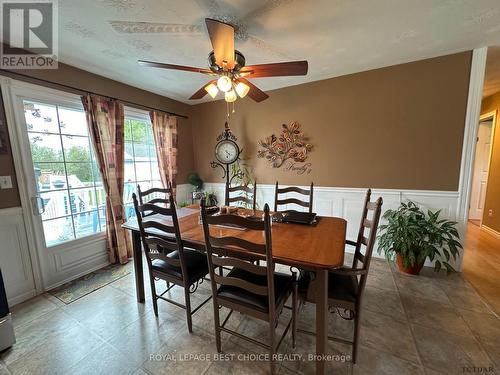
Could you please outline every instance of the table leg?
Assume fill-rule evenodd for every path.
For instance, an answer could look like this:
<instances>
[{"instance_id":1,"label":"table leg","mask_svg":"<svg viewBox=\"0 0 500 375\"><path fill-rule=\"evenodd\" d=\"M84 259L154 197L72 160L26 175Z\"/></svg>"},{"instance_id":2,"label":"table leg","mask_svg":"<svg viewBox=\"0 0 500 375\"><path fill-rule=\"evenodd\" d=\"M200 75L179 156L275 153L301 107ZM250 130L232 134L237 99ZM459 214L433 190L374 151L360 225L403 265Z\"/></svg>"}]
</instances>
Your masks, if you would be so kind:
<instances>
[{"instance_id":1,"label":"table leg","mask_svg":"<svg viewBox=\"0 0 500 375\"><path fill-rule=\"evenodd\" d=\"M144 285L143 264L142 259L142 245L141 240L140 233L136 231L132 231L133 254L134 258L134 268L136 289L137 302L144 303L145 300Z\"/></svg>"},{"instance_id":2,"label":"table leg","mask_svg":"<svg viewBox=\"0 0 500 375\"><path fill-rule=\"evenodd\" d=\"M316 299L316 353L317 357L316 362L316 374L325 374L325 368L326 364L322 357L327 354L328 334L328 270L317 270L316 275L317 284Z\"/></svg>"}]
</instances>

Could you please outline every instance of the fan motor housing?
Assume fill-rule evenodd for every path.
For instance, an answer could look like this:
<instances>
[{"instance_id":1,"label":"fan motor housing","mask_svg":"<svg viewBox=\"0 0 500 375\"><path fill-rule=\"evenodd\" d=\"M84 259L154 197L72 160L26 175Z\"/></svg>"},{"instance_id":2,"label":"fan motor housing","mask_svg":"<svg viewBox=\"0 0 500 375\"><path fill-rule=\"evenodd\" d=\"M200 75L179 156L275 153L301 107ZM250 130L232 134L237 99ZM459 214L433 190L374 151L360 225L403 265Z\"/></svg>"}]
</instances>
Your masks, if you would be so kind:
<instances>
[{"instance_id":1,"label":"fan motor housing","mask_svg":"<svg viewBox=\"0 0 500 375\"><path fill-rule=\"evenodd\" d=\"M241 68L245 66L245 58L243 54L237 50L235 50L235 65L233 69L231 70L234 72L238 72ZM209 55L208 57L209 67L214 73L221 73L223 72L223 68L219 67L216 63L214 52L212 51Z\"/></svg>"}]
</instances>

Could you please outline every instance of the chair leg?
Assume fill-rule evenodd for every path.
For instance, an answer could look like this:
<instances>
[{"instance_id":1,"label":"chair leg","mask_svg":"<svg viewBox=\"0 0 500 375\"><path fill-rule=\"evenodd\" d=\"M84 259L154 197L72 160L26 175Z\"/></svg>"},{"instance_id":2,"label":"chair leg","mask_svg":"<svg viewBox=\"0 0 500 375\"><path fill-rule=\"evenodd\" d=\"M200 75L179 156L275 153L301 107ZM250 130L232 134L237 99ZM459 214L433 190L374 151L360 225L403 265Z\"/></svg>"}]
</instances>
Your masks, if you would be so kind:
<instances>
[{"instance_id":1,"label":"chair leg","mask_svg":"<svg viewBox=\"0 0 500 375\"><path fill-rule=\"evenodd\" d=\"M292 348L295 349L296 347L297 317L298 313L297 308L298 294L298 286L296 281L295 280L293 284L292 301Z\"/></svg>"},{"instance_id":2,"label":"chair leg","mask_svg":"<svg viewBox=\"0 0 500 375\"><path fill-rule=\"evenodd\" d=\"M186 309L187 321L188 329L189 333L192 333L192 322L191 307L190 298L189 287L187 284L184 288L185 296L185 303Z\"/></svg>"},{"instance_id":3,"label":"chair leg","mask_svg":"<svg viewBox=\"0 0 500 375\"><path fill-rule=\"evenodd\" d=\"M157 297L155 283L154 276L153 278L150 274L150 282L152 299L153 307L155 315L156 316L158 317L158 310Z\"/></svg>"},{"instance_id":4,"label":"chair leg","mask_svg":"<svg viewBox=\"0 0 500 375\"><path fill-rule=\"evenodd\" d=\"M272 319L270 322L270 330L269 334L270 342L270 359L269 357L270 362L270 366L271 374L275 374L275 358L274 358L276 353L275 336L276 335L275 328L275 323Z\"/></svg>"},{"instance_id":5,"label":"chair leg","mask_svg":"<svg viewBox=\"0 0 500 375\"><path fill-rule=\"evenodd\" d=\"M216 345L218 353L222 353L221 344L221 338L220 321L220 317L218 305L215 299L216 298L213 298L214 318L215 329Z\"/></svg>"},{"instance_id":6,"label":"chair leg","mask_svg":"<svg viewBox=\"0 0 500 375\"><path fill-rule=\"evenodd\" d=\"M359 332L360 318L359 309L354 312L355 315L354 320L353 346L352 347L352 363L356 365L358 346L358 340Z\"/></svg>"}]
</instances>

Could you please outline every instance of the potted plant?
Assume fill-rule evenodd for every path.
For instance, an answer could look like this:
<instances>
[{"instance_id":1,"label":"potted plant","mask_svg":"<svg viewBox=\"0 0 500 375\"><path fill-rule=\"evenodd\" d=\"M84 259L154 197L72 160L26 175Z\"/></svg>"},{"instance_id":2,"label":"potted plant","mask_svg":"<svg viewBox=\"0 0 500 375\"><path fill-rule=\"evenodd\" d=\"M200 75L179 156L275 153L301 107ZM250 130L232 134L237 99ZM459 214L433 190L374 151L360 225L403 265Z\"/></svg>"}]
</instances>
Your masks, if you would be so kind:
<instances>
[{"instance_id":1,"label":"potted plant","mask_svg":"<svg viewBox=\"0 0 500 375\"><path fill-rule=\"evenodd\" d=\"M200 176L195 172L188 174L188 181L195 189L195 191L200 191L204 183Z\"/></svg>"},{"instance_id":2,"label":"potted plant","mask_svg":"<svg viewBox=\"0 0 500 375\"><path fill-rule=\"evenodd\" d=\"M448 273L455 272L454 268L449 264L451 258L456 259L462 246L459 240L459 236L456 226L457 222L439 218L440 210L435 212L428 210L427 214L413 202L402 203L398 209L386 211L383 217L389 222L379 227L381 233L379 237L378 252L384 252L387 259L391 261L395 260L401 272L418 275L427 258L435 262L434 271L438 272L444 267Z\"/></svg>"},{"instance_id":3,"label":"potted plant","mask_svg":"<svg viewBox=\"0 0 500 375\"><path fill-rule=\"evenodd\" d=\"M204 191L202 200L203 198L206 207L208 208L212 208L217 206L218 202L216 195L212 192L205 192Z\"/></svg>"}]
</instances>

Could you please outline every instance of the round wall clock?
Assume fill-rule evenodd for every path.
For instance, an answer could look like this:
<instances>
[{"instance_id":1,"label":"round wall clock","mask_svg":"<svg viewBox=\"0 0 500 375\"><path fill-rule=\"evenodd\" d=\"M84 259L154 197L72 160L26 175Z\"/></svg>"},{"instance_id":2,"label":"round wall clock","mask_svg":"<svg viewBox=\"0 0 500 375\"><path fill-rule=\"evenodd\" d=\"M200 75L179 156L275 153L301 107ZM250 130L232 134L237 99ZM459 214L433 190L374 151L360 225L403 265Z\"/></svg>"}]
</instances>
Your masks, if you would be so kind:
<instances>
[{"instance_id":1,"label":"round wall clock","mask_svg":"<svg viewBox=\"0 0 500 375\"><path fill-rule=\"evenodd\" d=\"M238 159L240 152L238 145L233 141L229 139L224 139L217 143L215 150L215 155L218 161L224 164L230 164L234 162Z\"/></svg>"}]
</instances>

